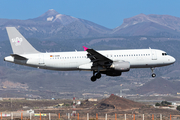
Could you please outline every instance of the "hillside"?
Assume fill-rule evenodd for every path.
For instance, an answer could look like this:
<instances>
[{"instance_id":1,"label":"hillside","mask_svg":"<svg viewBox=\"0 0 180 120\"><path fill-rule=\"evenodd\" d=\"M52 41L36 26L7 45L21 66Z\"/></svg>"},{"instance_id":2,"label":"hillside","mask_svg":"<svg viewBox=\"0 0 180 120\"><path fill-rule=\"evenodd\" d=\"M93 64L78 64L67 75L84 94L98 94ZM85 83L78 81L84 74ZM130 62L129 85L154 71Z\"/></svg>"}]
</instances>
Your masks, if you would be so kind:
<instances>
[{"instance_id":1,"label":"hillside","mask_svg":"<svg viewBox=\"0 0 180 120\"><path fill-rule=\"evenodd\" d=\"M142 107L145 105L129 100L124 98L111 94L111 95L110 97L103 100L99 103L97 105L94 109L95 110L100 110L111 109L126 110L137 109Z\"/></svg>"},{"instance_id":2,"label":"hillside","mask_svg":"<svg viewBox=\"0 0 180 120\"><path fill-rule=\"evenodd\" d=\"M168 15L158 15L152 14L148 15L142 14L140 14L133 17L125 19L124 20L122 25L114 29L113 30L112 34L115 34L120 35L118 34L124 35L137 36L142 35L155 36L166 36L177 37L180 31L180 18Z\"/></svg>"},{"instance_id":3,"label":"hillside","mask_svg":"<svg viewBox=\"0 0 180 120\"><path fill-rule=\"evenodd\" d=\"M180 83L180 82L176 81L172 82L159 77L160 78L157 78L153 79L142 86L136 89L131 91L133 93L144 95L152 94L156 93L157 94L175 94L180 91L179 87Z\"/></svg>"},{"instance_id":4,"label":"hillside","mask_svg":"<svg viewBox=\"0 0 180 120\"><path fill-rule=\"evenodd\" d=\"M168 114L178 114L178 111L174 110L170 110L164 109L155 108L152 106L147 105L123 98L120 97L112 94L110 97L105 99L99 100L96 102L82 101L82 103L79 107L78 105L77 107L79 111L77 112L86 113L90 113L96 115L97 112L99 116L100 115L103 115L107 113L113 115L116 113L121 114L133 114L131 113L139 114L137 113L144 114L159 114L163 113Z\"/></svg>"},{"instance_id":5,"label":"hillside","mask_svg":"<svg viewBox=\"0 0 180 120\"><path fill-rule=\"evenodd\" d=\"M0 33L1 41L4 40L8 39L7 36L6 32L5 27L9 26L13 26L17 28L26 38L40 38L44 40L49 39L56 39L60 40L67 39L74 39L81 38L105 36L103 35L106 34L111 30L109 29L84 19L75 18L71 16L60 14L54 10L52 9L51 9L49 10L40 16L36 18L26 20L0 19Z\"/></svg>"},{"instance_id":6,"label":"hillside","mask_svg":"<svg viewBox=\"0 0 180 120\"><path fill-rule=\"evenodd\" d=\"M92 74L91 72L76 71L70 72L64 72L36 69L32 69L30 70L26 69L26 67L14 69L10 68L0 67L0 96L3 97L17 97L38 98L59 98L64 99L62 98L67 98L71 99L74 95L78 98L92 98L90 97L102 98L104 94L109 94L114 93L118 90L113 88L119 88L119 84L124 83L128 84L130 82L123 79L120 79L120 77L114 78L116 80L112 80L112 77L108 77L102 76L102 80L100 80L95 83L91 82L90 78Z\"/></svg>"}]
</instances>

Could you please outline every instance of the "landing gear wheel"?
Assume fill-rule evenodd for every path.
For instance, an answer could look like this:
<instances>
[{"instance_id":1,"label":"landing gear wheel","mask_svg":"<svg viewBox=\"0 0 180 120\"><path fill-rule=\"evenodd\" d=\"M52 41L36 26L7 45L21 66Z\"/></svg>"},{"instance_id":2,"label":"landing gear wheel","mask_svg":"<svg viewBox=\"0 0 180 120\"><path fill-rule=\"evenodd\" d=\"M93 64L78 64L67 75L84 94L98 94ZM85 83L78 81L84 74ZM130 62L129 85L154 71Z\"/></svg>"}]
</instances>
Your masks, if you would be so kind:
<instances>
[{"instance_id":1,"label":"landing gear wheel","mask_svg":"<svg viewBox=\"0 0 180 120\"><path fill-rule=\"evenodd\" d=\"M101 78L101 73L97 73L96 76L97 79Z\"/></svg>"},{"instance_id":2,"label":"landing gear wheel","mask_svg":"<svg viewBox=\"0 0 180 120\"><path fill-rule=\"evenodd\" d=\"M92 82L95 82L97 78L95 77L97 76L92 76L91 79Z\"/></svg>"},{"instance_id":3,"label":"landing gear wheel","mask_svg":"<svg viewBox=\"0 0 180 120\"><path fill-rule=\"evenodd\" d=\"M153 78L157 76L156 75L154 72L152 75Z\"/></svg>"},{"instance_id":4,"label":"landing gear wheel","mask_svg":"<svg viewBox=\"0 0 180 120\"><path fill-rule=\"evenodd\" d=\"M151 68L152 74L153 79L155 76L156 78L156 73L155 75L154 70L156 68L153 67Z\"/></svg>"}]
</instances>

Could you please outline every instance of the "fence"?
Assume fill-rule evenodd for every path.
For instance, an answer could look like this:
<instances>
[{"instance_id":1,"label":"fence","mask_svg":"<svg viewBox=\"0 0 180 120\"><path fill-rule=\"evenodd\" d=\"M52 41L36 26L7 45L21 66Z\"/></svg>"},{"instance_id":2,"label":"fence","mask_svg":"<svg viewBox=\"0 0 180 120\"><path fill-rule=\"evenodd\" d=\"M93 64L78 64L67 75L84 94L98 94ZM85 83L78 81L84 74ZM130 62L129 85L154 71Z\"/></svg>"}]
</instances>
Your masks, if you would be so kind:
<instances>
[{"instance_id":1,"label":"fence","mask_svg":"<svg viewBox=\"0 0 180 120\"><path fill-rule=\"evenodd\" d=\"M0 120L176 120L180 119L180 115L174 115L168 114L170 115L164 114L166 115L162 114L120 114L108 115L109 114L101 115L99 116L97 112L95 115L90 115L89 113L85 114L81 114L77 113L74 117L74 114L73 117L70 113L64 114L57 113L59 114L50 113L46 114L47 113L30 114L21 112L16 112L14 113L1 113L0 116Z\"/></svg>"}]
</instances>

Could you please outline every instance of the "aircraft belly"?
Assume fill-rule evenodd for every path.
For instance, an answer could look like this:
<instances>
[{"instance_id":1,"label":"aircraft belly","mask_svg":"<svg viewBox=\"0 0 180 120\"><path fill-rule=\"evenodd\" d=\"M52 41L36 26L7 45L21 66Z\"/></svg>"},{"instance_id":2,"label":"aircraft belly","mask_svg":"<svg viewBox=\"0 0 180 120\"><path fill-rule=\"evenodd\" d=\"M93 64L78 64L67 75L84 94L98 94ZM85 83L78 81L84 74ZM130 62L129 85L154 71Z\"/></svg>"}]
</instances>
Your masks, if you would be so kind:
<instances>
[{"instance_id":1,"label":"aircraft belly","mask_svg":"<svg viewBox=\"0 0 180 120\"><path fill-rule=\"evenodd\" d=\"M39 66L39 60L37 59L30 59L28 60L27 60L26 64L35 66Z\"/></svg>"},{"instance_id":2,"label":"aircraft belly","mask_svg":"<svg viewBox=\"0 0 180 120\"><path fill-rule=\"evenodd\" d=\"M130 68L145 68L158 67L166 66L169 64L165 64L160 61L156 60L148 60L144 61L140 61L140 62L135 61L137 62L131 62Z\"/></svg>"},{"instance_id":3,"label":"aircraft belly","mask_svg":"<svg viewBox=\"0 0 180 120\"><path fill-rule=\"evenodd\" d=\"M67 61L69 60L64 61L54 60L56 61L51 62L53 61L46 61L45 65L46 63L46 69L61 70L79 70L78 66L79 67L82 63L77 61Z\"/></svg>"}]
</instances>

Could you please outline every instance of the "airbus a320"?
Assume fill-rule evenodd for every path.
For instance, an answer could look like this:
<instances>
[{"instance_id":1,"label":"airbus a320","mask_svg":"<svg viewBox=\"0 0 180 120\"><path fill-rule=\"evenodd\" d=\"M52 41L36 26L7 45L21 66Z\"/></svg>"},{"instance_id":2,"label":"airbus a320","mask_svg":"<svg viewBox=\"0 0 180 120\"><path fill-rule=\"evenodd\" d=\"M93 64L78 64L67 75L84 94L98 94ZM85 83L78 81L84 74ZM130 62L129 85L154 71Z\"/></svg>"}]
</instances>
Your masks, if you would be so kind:
<instances>
[{"instance_id":1,"label":"airbus a320","mask_svg":"<svg viewBox=\"0 0 180 120\"><path fill-rule=\"evenodd\" d=\"M14 53L9 56L5 57L4 60L5 61L17 64L33 67L44 69L54 70L61 71L70 71L74 70L93 71L93 74L91 78L91 81L96 81L96 80L101 78L101 74L104 74L108 76L121 76L122 72L126 72L130 70L132 68L150 68L152 71L152 77L154 77L157 75L153 72L155 67L160 67L170 65L176 62L175 58L169 55L164 51L156 49L139 49L117 50L105 50L97 51L93 49L90 49L84 46L84 51L64 52L49 52L43 53L36 50L21 34L15 27L6 27L10 42L13 52Z\"/></svg>"}]
</instances>

